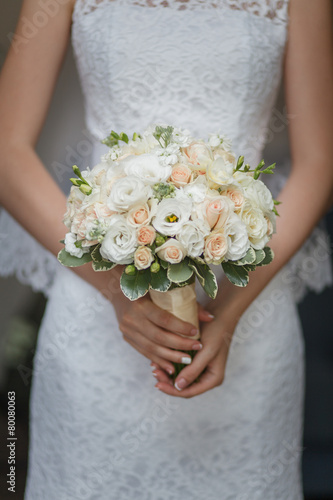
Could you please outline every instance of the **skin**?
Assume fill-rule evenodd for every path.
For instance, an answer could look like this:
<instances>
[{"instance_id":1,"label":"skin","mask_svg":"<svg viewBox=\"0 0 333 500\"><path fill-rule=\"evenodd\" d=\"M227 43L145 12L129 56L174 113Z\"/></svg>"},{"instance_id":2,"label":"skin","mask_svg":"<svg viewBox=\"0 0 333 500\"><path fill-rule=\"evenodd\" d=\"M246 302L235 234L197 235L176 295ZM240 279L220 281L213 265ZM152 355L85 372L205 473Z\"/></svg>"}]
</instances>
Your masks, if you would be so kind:
<instances>
[{"instance_id":1,"label":"skin","mask_svg":"<svg viewBox=\"0 0 333 500\"><path fill-rule=\"evenodd\" d=\"M114 304L123 338L142 354L152 361L158 389L170 395L187 398L195 396L220 385L223 380L230 342L235 328L241 315L275 275L301 246L316 224L332 203L333 187L333 140L333 57L331 24L332 6L330 0L290 0L290 16L289 37L285 59L285 85L288 113L294 117L289 124L292 160L292 173L279 198L283 203L279 208L278 230L271 243L276 257L272 264L252 273L250 283L245 289L236 288L227 282L222 284L217 299L206 308L215 315L215 320L204 310L200 308L202 350L198 342L178 335L193 336L193 325L181 321L157 307L146 297L134 302L128 301L119 290L120 266L107 273L96 273L87 265L73 271L104 294ZM20 44L17 51L11 48L0 78L0 146L2 154L0 166L0 203L43 245L55 255L63 247L59 242L67 231L61 221L66 208L66 198L43 166L34 149L43 124L69 39L73 1L60 6L59 13L48 21L47 25L25 44ZM187 388L176 390L167 374L173 371L172 361L180 362L184 350L195 349L199 350L192 364L185 367L176 379L180 389L182 378ZM37 0L24 0L16 34L22 35L22 16L32 19L35 12L40 9ZM201 373L200 382L194 382Z\"/></svg>"}]
</instances>

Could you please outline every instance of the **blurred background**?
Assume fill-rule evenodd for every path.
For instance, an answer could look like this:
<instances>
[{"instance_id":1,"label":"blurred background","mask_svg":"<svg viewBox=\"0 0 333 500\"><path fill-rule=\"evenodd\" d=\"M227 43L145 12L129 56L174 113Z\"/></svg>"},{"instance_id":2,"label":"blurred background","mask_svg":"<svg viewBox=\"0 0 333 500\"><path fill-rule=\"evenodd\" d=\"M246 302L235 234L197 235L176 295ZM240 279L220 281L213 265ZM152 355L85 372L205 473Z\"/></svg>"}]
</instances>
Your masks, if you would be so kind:
<instances>
[{"instance_id":1,"label":"blurred background","mask_svg":"<svg viewBox=\"0 0 333 500\"><path fill-rule=\"evenodd\" d=\"M318 294L308 294L299 307L304 332L306 348L306 373L307 381L305 407L304 451L303 471L306 500L333 500L333 311L333 288ZM45 306L45 298L18 282L14 277L0 280L0 399L1 403L0 426L0 463L2 500L12 498L12 494L7 491L6 476L8 472L6 440L7 418L7 391L16 391L17 419L17 454L16 499L23 499L27 462L29 406L29 395L32 372L32 364L39 326ZM71 49L69 48L59 79L46 123L40 138L37 150L45 165L64 190L68 189L69 168L75 163L84 165L89 153L79 147L86 138L83 111L82 97ZM265 159L283 163L288 160L289 154L286 113L281 90L269 131ZM1 1L0 12L0 68L10 45L10 34L14 31L22 0ZM333 242L333 211L324 218Z\"/></svg>"}]
</instances>

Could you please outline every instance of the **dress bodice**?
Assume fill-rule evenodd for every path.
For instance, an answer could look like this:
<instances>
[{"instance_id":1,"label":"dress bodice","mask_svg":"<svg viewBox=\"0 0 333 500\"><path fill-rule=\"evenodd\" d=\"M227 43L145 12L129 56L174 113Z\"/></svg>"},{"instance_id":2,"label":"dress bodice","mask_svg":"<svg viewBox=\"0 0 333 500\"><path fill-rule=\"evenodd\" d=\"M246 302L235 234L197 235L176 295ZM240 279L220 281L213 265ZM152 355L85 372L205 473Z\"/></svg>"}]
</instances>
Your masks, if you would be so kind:
<instances>
[{"instance_id":1,"label":"dress bodice","mask_svg":"<svg viewBox=\"0 0 333 500\"><path fill-rule=\"evenodd\" d=\"M220 132L232 139L235 153L245 155L246 161L254 165L260 160L269 129L269 122L282 75L284 55L288 33L288 0L76 0L73 13L72 42L84 97L86 125L95 141L90 167L98 162L104 147L99 143L112 129L129 133L141 131L154 122L162 122L188 129L193 136L205 138L212 132ZM16 274L20 280L48 294L55 274L60 265L52 255L44 249L4 210L0 213L0 233L8 235L9 250L0 257L0 275ZM303 295L307 287L318 291L331 282L329 243L325 232L318 228L287 266L288 278L298 299ZM269 176L270 186L275 196L283 184L283 169L273 176ZM323 257L315 268L307 266L317 248Z\"/></svg>"},{"instance_id":2,"label":"dress bodice","mask_svg":"<svg viewBox=\"0 0 333 500\"><path fill-rule=\"evenodd\" d=\"M265 140L269 120L281 77L288 22L288 0L260 0L254 1L228 0L76 0L73 16L72 41L84 94L87 126L95 138L102 139L113 129L117 131L139 132L154 122L168 123L189 129L193 136L207 137L208 133L219 131L232 138L235 151L244 154L249 162L255 162L260 156Z\"/></svg>"}]
</instances>

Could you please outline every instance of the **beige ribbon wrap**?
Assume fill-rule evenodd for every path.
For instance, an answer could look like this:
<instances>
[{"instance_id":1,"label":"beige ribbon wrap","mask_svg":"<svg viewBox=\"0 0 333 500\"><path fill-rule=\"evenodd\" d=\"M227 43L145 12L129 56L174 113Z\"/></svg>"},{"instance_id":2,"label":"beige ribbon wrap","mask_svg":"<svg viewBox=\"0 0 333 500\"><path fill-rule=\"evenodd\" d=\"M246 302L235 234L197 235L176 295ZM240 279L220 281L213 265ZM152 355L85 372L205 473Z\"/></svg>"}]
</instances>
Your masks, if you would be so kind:
<instances>
[{"instance_id":1,"label":"beige ribbon wrap","mask_svg":"<svg viewBox=\"0 0 333 500\"><path fill-rule=\"evenodd\" d=\"M162 309L167 311L182 320L192 324L199 329L198 310L197 300L195 290L195 283L192 284L175 288L166 292L160 292L152 289L149 291L152 302ZM200 334L189 338L200 339Z\"/></svg>"}]
</instances>

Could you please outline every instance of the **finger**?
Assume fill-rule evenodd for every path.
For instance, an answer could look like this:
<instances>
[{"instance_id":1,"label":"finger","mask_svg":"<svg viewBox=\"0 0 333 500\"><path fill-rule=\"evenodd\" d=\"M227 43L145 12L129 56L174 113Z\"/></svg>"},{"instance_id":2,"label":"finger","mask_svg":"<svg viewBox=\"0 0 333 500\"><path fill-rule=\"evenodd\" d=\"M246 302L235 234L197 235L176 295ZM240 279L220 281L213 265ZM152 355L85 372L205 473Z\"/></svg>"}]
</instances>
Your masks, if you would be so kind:
<instances>
[{"instance_id":1,"label":"finger","mask_svg":"<svg viewBox=\"0 0 333 500\"><path fill-rule=\"evenodd\" d=\"M185 351L198 350L202 350L202 344L197 340L192 340L170 332L168 332L156 326L148 320L145 320L137 327L142 334L147 337L153 342L162 346L177 350Z\"/></svg>"},{"instance_id":2,"label":"finger","mask_svg":"<svg viewBox=\"0 0 333 500\"><path fill-rule=\"evenodd\" d=\"M220 380L217 374L207 371L201 375L199 381L195 383L183 390L179 391L173 386L164 381L159 381L155 386L161 391L168 395L176 397L189 398L199 395L220 385Z\"/></svg>"},{"instance_id":3,"label":"finger","mask_svg":"<svg viewBox=\"0 0 333 500\"><path fill-rule=\"evenodd\" d=\"M210 322L214 320L215 318L215 316L205 309L204 308L199 302L198 304L198 317L200 322Z\"/></svg>"},{"instance_id":4,"label":"finger","mask_svg":"<svg viewBox=\"0 0 333 500\"><path fill-rule=\"evenodd\" d=\"M126 337L124 334L124 339L136 350L141 354L150 360L155 364L161 368L161 370L164 370L171 375L174 373L174 367L171 362L170 364L169 362L146 350L139 345L135 342L129 337Z\"/></svg>"},{"instance_id":5,"label":"finger","mask_svg":"<svg viewBox=\"0 0 333 500\"><path fill-rule=\"evenodd\" d=\"M214 355L212 350L203 348L203 350L197 353L191 365L187 366L181 370L176 379L174 385L177 390L181 391L189 386L203 373L206 368L210 369L209 365L214 359L218 361L220 365L218 365L217 371L224 373L224 369L226 362L228 352L228 348L224 343L220 349L218 355Z\"/></svg>"},{"instance_id":6,"label":"finger","mask_svg":"<svg viewBox=\"0 0 333 500\"><path fill-rule=\"evenodd\" d=\"M177 333L183 335L192 337L197 336L199 332L196 326L187 322L181 320L170 313L160 308L151 302L146 301L144 304L145 313L147 318L158 326L170 332Z\"/></svg>"},{"instance_id":7,"label":"finger","mask_svg":"<svg viewBox=\"0 0 333 500\"><path fill-rule=\"evenodd\" d=\"M171 379L163 370L159 370L155 369L152 373L155 378L156 378L158 382L165 383L173 387L173 383Z\"/></svg>"}]
</instances>

